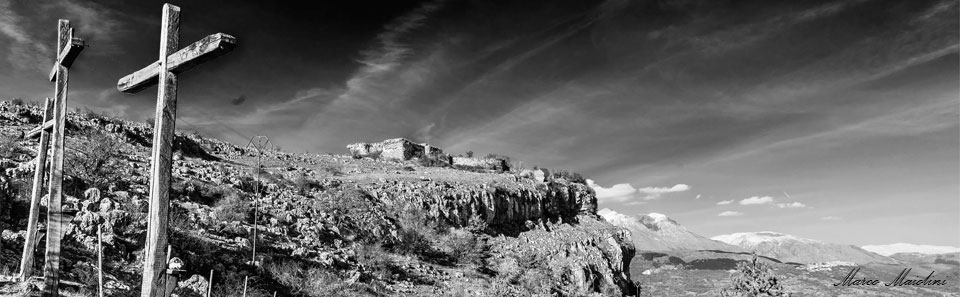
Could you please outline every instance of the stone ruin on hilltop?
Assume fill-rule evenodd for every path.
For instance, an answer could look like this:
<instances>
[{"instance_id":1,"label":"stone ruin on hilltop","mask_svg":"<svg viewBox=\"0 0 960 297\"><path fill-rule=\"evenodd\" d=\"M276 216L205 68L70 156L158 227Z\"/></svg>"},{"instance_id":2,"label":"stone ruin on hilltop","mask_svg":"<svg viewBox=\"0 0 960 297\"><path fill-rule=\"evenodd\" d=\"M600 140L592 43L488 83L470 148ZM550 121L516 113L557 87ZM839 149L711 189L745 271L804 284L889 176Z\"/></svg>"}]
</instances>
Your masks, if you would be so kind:
<instances>
[{"instance_id":1,"label":"stone ruin on hilltop","mask_svg":"<svg viewBox=\"0 0 960 297\"><path fill-rule=\"evenodd\" d=\"M346 145L352 156L378 158L386 160L404 161L416 158L421 159L426 156L438 160L455 167L462 167L501 171L508 171L510 168L506 160L495 158L481 158L453 156L445 153L439 148L431 146L425 143L417 143L405 138L396 138L374 143L357 143Z\"/></svg>"}]
</instances>

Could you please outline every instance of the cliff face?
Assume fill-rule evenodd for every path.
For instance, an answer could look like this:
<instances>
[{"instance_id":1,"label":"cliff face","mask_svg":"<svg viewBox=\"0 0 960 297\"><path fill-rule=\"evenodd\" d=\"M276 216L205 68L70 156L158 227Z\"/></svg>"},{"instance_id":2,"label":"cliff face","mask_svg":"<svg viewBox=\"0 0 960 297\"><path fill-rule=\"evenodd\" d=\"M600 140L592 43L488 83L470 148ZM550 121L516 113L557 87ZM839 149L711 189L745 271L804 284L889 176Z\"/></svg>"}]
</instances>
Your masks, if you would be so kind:
<instances>
[{"instance_id":1,"label":"cliff face","mask_svg":"<svg viewBox=\"0 0 960 297\"><path fill-rule=\"evenodd\" d=\"M464 227L475 217L496 229L507 229L517 226L523 226L529 221L533 223L554 222L576 222L578 215L596 215L597 202L594 194L590 188L584 185L564 182L535 183L525 179L518 179L516 183L509 186L499 186L484 184L467 184L441 181L401 182L394 181L360 186L369 194L390 204L402 203L422 208L432 218L445 220L457 226Z\"/></svg>"}]
</instances>

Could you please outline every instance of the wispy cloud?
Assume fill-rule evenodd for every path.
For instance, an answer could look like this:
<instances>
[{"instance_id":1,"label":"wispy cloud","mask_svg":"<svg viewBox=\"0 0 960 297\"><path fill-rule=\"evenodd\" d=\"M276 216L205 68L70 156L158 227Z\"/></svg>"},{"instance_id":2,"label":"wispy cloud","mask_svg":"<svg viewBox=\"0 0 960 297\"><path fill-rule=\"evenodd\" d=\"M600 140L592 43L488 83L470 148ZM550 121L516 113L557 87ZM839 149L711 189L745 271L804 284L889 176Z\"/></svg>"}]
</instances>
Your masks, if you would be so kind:
<instances>
[{"instance_id":1,"label":"wispy cloud","mask_svg":"<svg viewBox=\"0 0 960 297\"><path fill-rule=\"evenodd\" d=\"M820 218L822 220L828 221L832 221L841 220L841 218L836 216L825 216Z\"/></svg>"},{"instance_id":2,"label":"wispy cloud","mask_svg":"<svg viewBox=\"0 0 960 297\"><path fill-rule=\"evenodd\" d=\"M633 198L638 197L644 200L653 200L659 198L665 194L688 191L691 187L685 184L677 184L671 187L654 187L634 188L630 183L617 184L608 188L597 185L593 180L587 180L589 186L595 190L598 199L614 202L621 202L629 200Z\"/></svg>"},{"instance_id":3,"label":"wispy cloud","mask_svg":"<svg viewBox=\"0 0 960 297\"><path fill-rule=\"evenodd\" d=\"M637 193L642 195L643 199L647 200L651 200L660 198L664 194L674 193L687 191L691 189L690 185L682 184L677 184L671 187L646 187L637 189Z\"/></svg>"},{"instance_id":4,"label":"wispy cloud","mask_svg":"<svg viewBox=\"0 0 960 297\"><path fill-rule=\"evenodd\" d=\"M728 205L734 202L734 200L724 200L719 202L715 203L718 205Z\"/></svg>"},{"instance_id":5,"label":"wispy cloud","mask_svg":"<svg viewBox=\"0 0 960 297\"><path fill-rule=\"evenodd\" d=\"M66 16L71 19L71 24L76 30L76 36L85 40L92 46L87 54L108 55L122 54L122 50L116 40L123 37L123 34L129 31L120 20L120 13L108 7L93 2L85 1L69 0L67 1L59 1L54 5L54 9L59 8L64 10Z\"/></svg>"},{"instance_id":6,"label":"wispy cloud","mask_svg":"<svg viewBox=\"0 0 960 297\"><path fill-rule=\"evenodd\" d=\"M778 208L805 208L808 206L804 204L799 202L793 202L791 203L780 203L776 204Z\"/></svg>"},{"instance_id":7,"label":"wispy cloud","mask_svg":"<svg viewBox=\"0 0 960 297\"><path fill-rule=\"evenodd\" d=\"M743 199L738 203L741 205L754 205L769 204L773 203L774 198L769 196L754 196L744 199Z\"/></svg>"},{"instance_id":8,"label":"wispy cloud","mask_svg":"<svg viewBox=\"0 0 960 297\"><path fill-rule=\"evenodd\" d=\"M49 70L50 65L47 61L53 56L49 47L43 43L37 41L36 36L31 35L29 31L24 27L29 19L22 16L12 7L13 1L0 1L0 33L8 39L12 41L6 51L6 61L16 68L22 70L38 70L40 71Z\"/></svg>"},{"instance_id":9,"label":"wispy cloud","mask_svg":"<svg viewBox=\"0 0 960 297\"><path fill-rule=\"evenodd\" d=\"M740 216L744 215L744 213L735 211L726 211L719 213L718 216L723 217Z\"/></svg>"}]
</instances>

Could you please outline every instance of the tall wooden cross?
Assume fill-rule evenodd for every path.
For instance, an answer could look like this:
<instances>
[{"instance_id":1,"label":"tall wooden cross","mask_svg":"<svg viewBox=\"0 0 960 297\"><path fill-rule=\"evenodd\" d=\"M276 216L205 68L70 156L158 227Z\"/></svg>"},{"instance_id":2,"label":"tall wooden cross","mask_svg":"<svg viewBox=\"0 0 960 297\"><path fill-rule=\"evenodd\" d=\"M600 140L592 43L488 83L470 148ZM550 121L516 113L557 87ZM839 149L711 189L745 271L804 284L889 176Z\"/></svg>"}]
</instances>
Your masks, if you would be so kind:
<instances>
[{"instance_id":1,"label":"tall wooden cross","mask_svg":"<svg viewBox=\"0 0 960 297\"><path fill-rule=\"evenodd\" d=\"M49 121L45 119L41 127L42 133L46 133L45 128L49 124L52 131L52 155L49 178L46 247L44 269L44 283L41 296L58 296L60 243L63 235L62 190L63 173L65 124L68 88L69 69L84 47L83 41L73 37L73 30L68 20L60 19L58 25L58 39L57 56L48 78L55 83L55 97L52 112L53 118ZM30 224L34 224L36 230L35 220L31 220L28 224L28 233L27 238L31 241L30 245L35 245L35 233L29 233ZM20 277L28 277L32 260L32 256L29 263L23 263L23 269L28 271ZM37 196L39 194L35 186L31 203L38 202ZM35 205L31 205L31 219L34 217ZM37 178L37 173L43 174L42 169L35 173L35 183ZM43 167L42 160L38 160L38 167ZM27 247L25 243L25 254Z\"/></svg>"},{"instance_id":2,"label":"tall wooden cross","mask_svg":"<svg viewBox=\"0 0 960 297\"><path fill-rule=\"evenodd\" d=\"M163 4L159 60L133 73L118 80L118 90L127 93L136 93L154 84L158 84L158 92L155 119L151 166L149 220L141 289L141 297L156 297L164 295L166 262L168 215L172 159L172 142L174 137L177 94L177 75L199 64L232 50L236 44L236 39L230 35L219 33L208 36L184 48L179 50L179 32L180 8L170 4Z\"/></svg>"}]
</instances>

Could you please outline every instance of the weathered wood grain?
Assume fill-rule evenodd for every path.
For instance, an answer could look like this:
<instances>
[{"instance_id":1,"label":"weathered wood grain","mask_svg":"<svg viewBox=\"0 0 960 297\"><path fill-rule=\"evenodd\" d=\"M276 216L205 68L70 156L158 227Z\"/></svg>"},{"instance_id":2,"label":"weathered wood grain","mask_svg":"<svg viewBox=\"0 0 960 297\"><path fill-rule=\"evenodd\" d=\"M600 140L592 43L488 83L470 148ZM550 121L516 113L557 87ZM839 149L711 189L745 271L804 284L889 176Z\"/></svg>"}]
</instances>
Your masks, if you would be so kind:
<instances>
[{"instance_id":1,"label":"weathered wood grain","mask_svg":"<svg viewBox=\"0 0 960 297\"><path fill-rule=\"evenodd\" d=\"M54 81L57 70L57 65L64 66L70 68L75 60L79 55L81 51L85 48L85 43L82 39L76 38L71 38L69 46L65 46L65 50L59 53L55 64L52 68L48 76L50 81ZM71 28L71 30L71 36L73 33Z\"/></svg>"},{"instance_id":2,"label":"weathered wood grain","mask_svg":"<svg viewBox=\"0 0 960 297\"><path fill-rule=\"evenodd\" d=\"M52 156L50 169L49 194L47 209L47 231L44 270L44 282L41 297L59 297L59 259L61 249L60 245L63 233L62 190L64 151L64 140L68 82L68 68L58 63L57 68L55 90L54 124L52 138ZM69 21L61 19L59 23L59 31L58 54L65 49L66 45L72 38Z\"/></svg>"},{"instance_id":3,"label":"weathered wood grain","mask_svg":"<svg viewBox=\"0 0 960 297\"><path fill-rule=\"evenodd\" d=\"M36 247L40 202L44 183L43 179L46 174L46 165L50 136L46 129L41 129L39 142L37 151L37 155L32 188L27 228L18 277L20 281L25 281L31 276L34 263L34 255ZM43 123L52 123L54 105L57 104L50 98L46 98L44 105Z\"/></svg>"},{"instance_id":4,"label":"weathered wood grain","mask_svg":"<svg viewBox=\"0 0 960 297\"><path fill-rule=\"evenodd\" d=\"M195 66L224 54L228 52L234 48L237 42L235 37L222 33L217 33L208 36L168 56L167 61L169 71L175 74L178 74L188 70ZM120 79L117 86L119 91L127 93L136 93L153 85L157 84L160 65L160 61L157 61L135 72Z\"/></svg>"},{"instance_id":5,"label":"weathered wood grain","mask_svg":"<svg viewBox=\"0 0 960 297\"><path fill-rule=\"evenodd\" d=\"M43 131L47 131L51 130L54 125L54 121L52 120L44 120L43 124L27 132L24 137L28 139L34 137L38 135Z\"/></svg>"},{"instance_id":6,"label":"weathered wood grain","mask_svg":"<svg viewBox=\"0 0 960 297\"><path fill-rule=\"evenodd\" d=\"M159 83L155 119L152 155L150 191L150 200L148 216L148 228L141 291L141 297L157 297L164 296L166 276L166 261L169 196L172 160L172 144L175 126L177 91L177 76L170 71L169 53L176 51L178 47L179 33L180 8L166 3L163 7L159 61L160 65L158 76Z\"/></svg>"}]
</instances>

